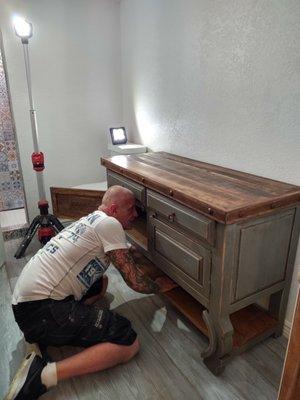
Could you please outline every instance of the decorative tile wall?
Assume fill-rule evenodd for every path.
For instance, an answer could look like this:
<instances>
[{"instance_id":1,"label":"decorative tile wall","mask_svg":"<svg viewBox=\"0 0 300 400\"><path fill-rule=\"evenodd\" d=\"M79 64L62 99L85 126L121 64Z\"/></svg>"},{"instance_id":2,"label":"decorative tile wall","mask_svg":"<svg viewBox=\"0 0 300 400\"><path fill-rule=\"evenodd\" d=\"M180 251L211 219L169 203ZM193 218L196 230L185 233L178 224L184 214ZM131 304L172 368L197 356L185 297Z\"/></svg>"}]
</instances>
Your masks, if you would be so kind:
<instances>
[{"instance_id":1,"label":"decorative tile wall","mask_svg":"<svg viewBox=\"0 0 300 400\"><path fill-rule=\"evenodd\" d=\"M24 197L23 184L19 164L14 129L10 107L7 86L1 53L0 50L0 211L14 209L24 207Z\"/></svg>"}]
</instances>

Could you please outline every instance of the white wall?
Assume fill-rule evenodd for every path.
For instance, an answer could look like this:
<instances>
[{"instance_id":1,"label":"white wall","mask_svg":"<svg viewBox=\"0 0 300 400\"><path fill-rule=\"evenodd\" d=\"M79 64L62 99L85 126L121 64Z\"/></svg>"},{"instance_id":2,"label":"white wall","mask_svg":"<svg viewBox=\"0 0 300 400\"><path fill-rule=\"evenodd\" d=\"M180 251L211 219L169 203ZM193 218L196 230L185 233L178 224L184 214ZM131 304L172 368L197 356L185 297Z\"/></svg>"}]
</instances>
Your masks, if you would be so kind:
<instances>
[{"instance_id":1,"label":"white wall","mask_svg":"<svg viewBox=\"0 0 300 400\"><path fill-rule=\"evenodd\" d=\"M299 111L300 89L299 48L300 0L259 1L245 0L236 1L186 0L122 0L121 7L122 65L124 119L132 134L132 139L147 145L153 150L162 150L204 161L300 185L300 115ZM295 272L286 319L291 321L296 295L296 271ZM300 253L299 248L294 270L300 270Z\"/></svg>"},{"instance_id":2,"label":"white wall","mask_svg":"<svg viewBox=\"0 0 300 400\"><path fill-rule=\"evenodd\" d=\"M29 109L22 44L14 34L11 22L13 14L23 15L34 24L34 35L30 40L29 48L31 60L33 92L38 122L40 146L46 157L45 184L50 201L49 186L69 186L98 181L105 178L105 171L100 165L100 156L107 152L107 127L122 120L120 57L120 37L119 2L115 0L38 0L0 0L0 25L2 32L15 123L30 219L38 213L36 205L38 198L36 178L32 168L30 156L33 151L29 115Z\"/></svg>"},{"instance_id":3,"label":"white wall","mask_svg":"<svg viewBox=\"0 0 300 400\"><path fill-rule=\"evenodd\" d=\"M121 49L120 44L119 0L26 0L0 0L0 27L2 31L10 87L30 219L36 214L37 186L30 160L32 144L22 46L12 31L11 18L14 13L23 14L34 24L35 34L30 41L30 50L34 93L40 134L40 146L46 157L45 182L49 200L49 186L70 186L104 179L104 171L99 165L99 157L106 152L106 127L122 121L121 82L120 66L122 61L123 108L126 125L131 132L132 139L144 143L153 150L162 150L300 185L300 122L299 103L300 97L299 48L300 4L298 0L259 1L207 0L121 0ZM290 321L296 296L296 269L300 270L300 253L299 247L287 315Z\"/></svg>"}]
</instances>

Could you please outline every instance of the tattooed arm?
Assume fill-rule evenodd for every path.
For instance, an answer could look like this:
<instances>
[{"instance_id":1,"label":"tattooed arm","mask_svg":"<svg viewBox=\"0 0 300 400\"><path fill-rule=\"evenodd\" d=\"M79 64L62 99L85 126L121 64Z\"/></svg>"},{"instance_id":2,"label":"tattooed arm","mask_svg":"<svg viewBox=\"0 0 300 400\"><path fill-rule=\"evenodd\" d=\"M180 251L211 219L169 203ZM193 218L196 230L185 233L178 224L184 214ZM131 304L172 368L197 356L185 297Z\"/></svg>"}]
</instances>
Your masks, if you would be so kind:
<instances>
[{"instance_id":1,"label":"tattooed arm","mask_svg":"<svg viewBox=\"0 0 300 400\"><path fill-rule=\"evenodd\" d=\"M118 250L114 250L107 253L110 260L120 272L127 285L137 292L148 294L149 293L153 293L164 292L172 289L177 286L172 280L167 277L159 277L154 280L149 277L144 271L143 265L136 262L131 253L128 249L120 249Z\"/></svg>"}]
</instances>

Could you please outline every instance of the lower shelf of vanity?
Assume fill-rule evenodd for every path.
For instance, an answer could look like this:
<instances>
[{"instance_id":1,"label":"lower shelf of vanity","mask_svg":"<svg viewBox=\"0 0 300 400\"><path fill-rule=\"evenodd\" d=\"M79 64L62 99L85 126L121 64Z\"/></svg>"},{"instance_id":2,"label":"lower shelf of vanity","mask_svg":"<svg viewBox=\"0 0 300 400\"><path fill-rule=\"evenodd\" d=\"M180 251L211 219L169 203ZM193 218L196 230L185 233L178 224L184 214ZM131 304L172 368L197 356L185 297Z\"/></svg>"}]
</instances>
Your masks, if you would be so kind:
<instances>
[{"instance_id":1,"label":"lower shelf of vanity","mask_svg":"<svg viewBox=\"0 0 300 400\"><path fill-rule=\"evenodd\" d=\"M277 324L277 320L273 318L270 314L254 304L252 304L230 315L230 319L234 329L233 342L233 348L238 349L244 347L251 341L251 342L265 334L274 330ZM185 291L182 288L178 287L164 294L163 296L168 299L173 306L177 309L198 329L206 336L209 337L207 327L202 317L202 313L205 309L201 304Z\"/></svg>"},{"instance_id":2,"label":"lower shelf of vanity","mask_svg":"<svg viewBox=\"0 0 300 400\"><path fill-rule=\"evenodd\" d=\"M263 337L267 337L275 331L278 321L274 318L266 311L254 304L252 304L235 312L230 315L230 319L234 329L233 342L233 352L237 353L246 349L248 344L258 341ZM201 315L206 308L202 305L181 287L178 287L162 295L177 309L198 329L206 336L209 337L208 329ZM136 220L133 227L126 232L130 242L137 246L144 255L141 259L141 263L146 267L147 274L154 279L165 274L148 259L145 255L149 257L147 250L147 231L145 221L140 220Z\"/></svg>"}]
</instances>

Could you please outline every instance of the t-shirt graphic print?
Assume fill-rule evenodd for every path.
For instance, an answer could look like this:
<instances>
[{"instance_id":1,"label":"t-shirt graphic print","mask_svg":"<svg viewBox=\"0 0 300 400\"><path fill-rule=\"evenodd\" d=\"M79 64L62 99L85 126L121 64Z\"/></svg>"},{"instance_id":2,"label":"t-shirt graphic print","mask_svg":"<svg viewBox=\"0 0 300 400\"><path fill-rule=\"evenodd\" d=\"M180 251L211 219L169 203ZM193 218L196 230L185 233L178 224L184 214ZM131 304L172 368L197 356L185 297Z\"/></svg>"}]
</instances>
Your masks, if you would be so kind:
<instances>
[{"instance_id":1,"label":"t-shirt graphic print","mask_svg":"<svg viewBox=\"0 0 300 400\"><path fill-rule=\"evenodd\" d=\"M78 300L83 296L91 285L104 274L109 265L109 259L105 253L113 250L127 248L127 243L124 230L118 220L107 215L103 212L97 210L67 227L50 240L25 266L17 282L13 295L12 303L50 298L60 300L72 294Z\"/></svg>"}]
</instances>

